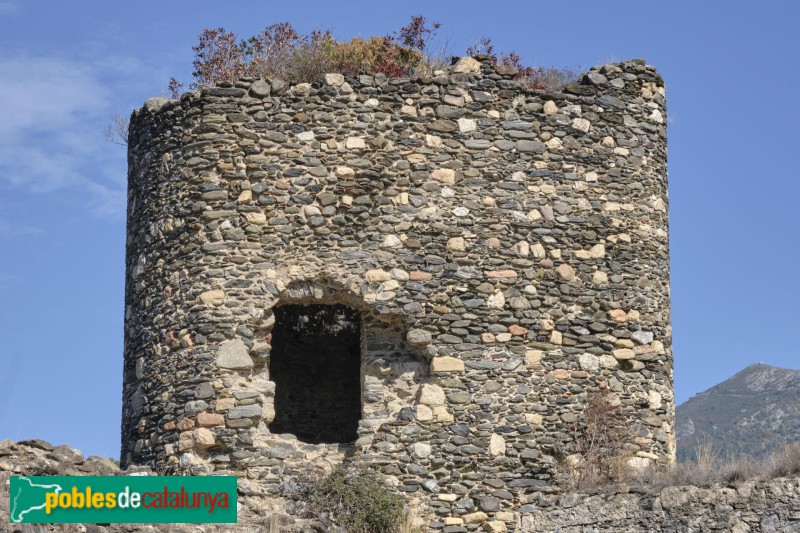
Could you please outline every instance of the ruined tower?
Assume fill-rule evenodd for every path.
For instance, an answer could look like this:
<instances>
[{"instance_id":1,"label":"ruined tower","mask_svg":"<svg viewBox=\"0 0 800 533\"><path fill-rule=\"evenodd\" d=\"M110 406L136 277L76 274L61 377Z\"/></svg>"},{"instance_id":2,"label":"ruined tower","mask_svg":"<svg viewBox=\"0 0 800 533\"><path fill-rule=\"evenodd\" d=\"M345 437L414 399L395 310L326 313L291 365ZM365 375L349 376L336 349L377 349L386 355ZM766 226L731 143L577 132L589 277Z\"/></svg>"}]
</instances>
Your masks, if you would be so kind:
<instances>
[{"instance_id":1,"label":"ruined tower","mask_svg":"<svg viewBox=\"0 0 800 533\"><path fill-rule=\"evenodd\" d=\"M633 437L627 446L632 466L669 462L674 455L664 84L653 68L638 60L594 68L560 93L535 92L518 85L508 69L496 69L487 61L464 58L438 76L420 79L329 75L315 84L243 79L232 85L199 90L172 101L153 99L133 114L130 131L122 462L149 464L165 472L237 471L278 497L281 483L313 461L357 460L375 466L396 490L413 495L439 517L479 504L485 512L520 511L551 483L557 454L569 454L589 393L608 388L628 419Z\"/></svg>"}]
</instances>

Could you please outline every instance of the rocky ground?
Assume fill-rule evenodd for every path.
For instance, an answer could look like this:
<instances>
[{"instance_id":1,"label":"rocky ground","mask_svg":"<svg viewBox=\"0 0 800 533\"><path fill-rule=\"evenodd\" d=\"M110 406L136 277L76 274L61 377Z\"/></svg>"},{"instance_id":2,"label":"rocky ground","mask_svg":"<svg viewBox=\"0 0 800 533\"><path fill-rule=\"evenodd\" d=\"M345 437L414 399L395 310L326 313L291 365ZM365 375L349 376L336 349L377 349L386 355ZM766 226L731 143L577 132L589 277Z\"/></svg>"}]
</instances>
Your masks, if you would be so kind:
<instances>
[{"instance_id":1,"label":"rocky ground","mask_svg":"<svg viewBox=\"0 0 800 533\"><path fill-rule=\"evenodd\" d=\"M800 532L800 478L781 478L768 481L747 481L732 485L719 484L704 488L691 486L666 488L655 491L619 491L615 493L579 494L552 496L523 517L517 525L520 531L556 531L560 533L661 531L665 532L722 531L735 533L758 532ZM74 533L183 532L261 531L266 532L291 531L293 526L302 531L326 531L320 524L297 523L289 516L270 506L271 502L254 490L254 485L245 480L240 481L240 510L239 523L234 525L162 524L109 524L9 525L8 486L10 475L109 475L154 474L146 468L138 467L122 470L112 461L96 457L84 458L80 452L68 446L54 446L39 439L17 442L7 441L0 442L0 530L17 533L64 532ZM470 531L472 524L445 526L443 532Z\"/></svg>"},{"instance_id":2,"label":"rocky ground","mask_svg":"<svg viewBox=\"0 0 800 533\"><path fill-rule=\"evenodd\" d=\"M27 524L9 524L9 480L12 475L59 476L67 475L84 476L120 476L138 474L157 475L146 467L133 467L123 470L111 460L94 456L86 458L77 450L66 445L54 446L42 440L34 439L15 443L9 440L0 442L0 532L23 533L61 532L68 533L127 533L132 532L197 533L212 533L228 531L247 532L273 532L286 531L295 520L271 507L270 502L253 491L247 481L240 482L239 500L240 508L239 523L234 525L204 524L53 524L49 525ZM315 531L310 525L304 528L309 531Z\"/></svg>"}]
</instances>

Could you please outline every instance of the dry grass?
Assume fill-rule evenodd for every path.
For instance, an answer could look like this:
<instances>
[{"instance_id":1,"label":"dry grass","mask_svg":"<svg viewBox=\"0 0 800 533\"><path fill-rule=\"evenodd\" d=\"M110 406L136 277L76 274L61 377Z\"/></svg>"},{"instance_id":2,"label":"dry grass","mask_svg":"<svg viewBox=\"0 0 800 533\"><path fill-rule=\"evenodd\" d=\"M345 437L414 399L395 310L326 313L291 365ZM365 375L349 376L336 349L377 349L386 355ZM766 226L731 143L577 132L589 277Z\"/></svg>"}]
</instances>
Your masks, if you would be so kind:
<instances>
[{"instance_id":1,"label":"dry grass","mask_svg":"<svg viewBox=\"0 0 800 533\"><path fill-rule=\"evenodd\" d=\"M786 447L779 452L770 456L765 465L766 469L765 471L769 478L782 477L786 477L800 475L800 444L794 444Z\"/></svg>"},{"instance_id":2,"label":"dry grass","mask_svg":"<svg viewBox=\"0 0 800 533\"><path fill-rule=\"evenodd\" d=\"M632 475L628 481L642 489L659 490L668 486L709 486L716 483L722 483L735 485L747 481L765 481L781 477L800 476L800 444L792 444L762 459L756 459L746 456L735 458L721 458L714 450L712 441L697 445L695 452L695 460L675 464L662 470L650 469L642 473Z\"/></svg>"}]
</instances>

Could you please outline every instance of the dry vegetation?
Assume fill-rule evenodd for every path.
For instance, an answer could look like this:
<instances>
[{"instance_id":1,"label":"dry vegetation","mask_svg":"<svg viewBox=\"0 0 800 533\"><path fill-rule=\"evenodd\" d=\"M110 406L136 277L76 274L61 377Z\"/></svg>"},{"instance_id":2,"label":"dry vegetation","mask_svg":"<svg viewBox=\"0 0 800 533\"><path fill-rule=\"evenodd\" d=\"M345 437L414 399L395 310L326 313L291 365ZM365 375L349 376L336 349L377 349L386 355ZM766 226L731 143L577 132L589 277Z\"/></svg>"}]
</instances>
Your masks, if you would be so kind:
<instances>
[{"instance_id":1,"label":"dry vegetation","mask_svg":"<svg viewBox=\"0 0 800 533\"><path fill-rule=\"evenodd\" d=\"M653 467L644 471L632 471L626 464L632 455L625 445L634 439L626 426L626 419L621 404L613 402L613 395L605 388L589 393L582 417L572 428L574 446L568 450L560 450L560 483L568 490L578 492L590 492L607 489L613 489L621 484L635 486L642 490L653 491L669 486L709 486L716 483L735 484L747 481L764 481L782 477L800 476L800 443L789 445L763 459L754 459L748 456L741 456L737 458L721 457L714 449L713 442L708 441L696 447L694 460L674 464L667 467Z\"/></svg>"},{"instance_id":2,"label":"dry vegetation","mask_svg":"<svg viewBox=\"0 0 800 533\"><path fill-rule=\"evenodd\" d=\"M376 473L364 466L348 465L339 465L329 473L325 474L317 470L309 470L299 485L299 497L305 504L305 515L328 525L336 525L346 527L347 531L354 533L413 533L411 513L404 509L403 497L392 493Z\"/></svg>"},{"instance_id":3,"label":"dry vegetation","mask_svg":"<svg viewBox=\"0 0 800 533\"><path fill-rule=\"evenodd\" d=\"M356 37L348 41L335 39L330 30L299 34L289 22L272 24L256 35L243 39L224 28L206 29L199 35L198 42L193 48L195 53L193 79L188 89L234 82L239 77L261 78L277 78L293 82L316 82L326 73L335 72L353 76L363 73L382 73L389 77L429 76L448 65L450 54L447 45L435 47L432 40L441 26L438 22L430 22L423 16L413 16L408 24L391 34L366 38ZM493 63L514 67L518 73L516 79L530 88L544 90L558 90L578 77L574 71L524 63L516 52L496 52L490 38L484 38L466 51L467 55L487 54ZM172 77L168 86L168 93L173 99L178 97L185 84Z\"/></svg>"},{"instance_id":4,"label":"dry vegetation","mask_svg":"<svg viewBox=\"0 0 800 533\"><path fill-rule=\"evenodd\" d=\"M348 41L335 39L330 30L299 34L289 22L272 24L256 35L244 39L222 27L203 30L193 48L194 54L192 80L188 85L189 90L235 82L239 78L275 78L291 82L318 82L327 73L340 73L351 77L364 73L384 74L388 77L430 77L451 64L453 58L448 42L436 47L432 42L442 24L435 22L429 22L425 16L413 16L407 25L392 34L367 38L355 37ZM465 55L486 54L494 64L512 67L517 71L516 80L532 89L538 90L559 91L579 77L576 70L525 63L514 51L496 51L491 38L483 38L465 51ZM127 145L128 125L129 119L115 115L103 132L105 140L114 144ZM165 95L177 100L187 85L173 76L169 81Z\"/></svg>"},{"instance_id":5,"label":"dry vegetation","mask_svg":"<svg viewBox=\"0 0 800 533\"><path fill-rule=\"evenodd\" d=\"M800 476L800 444L791 444L759 461L744 455L738 458L722 458L713 450L713 443L709 441L697 447L694 460L674 464L666 469L658 470L653 469L630 477L629 482L644 489L658 490L665 487L683 485L708 486L716 483L737 484L746 481L765 481L781 477Z\"/></svg>"},{"instance_id":6,"label":"dry vegetation","mask_svg":"<svg viewBox=\"0 0 800 533\"><path fill-rule=\"evenodd\" d=\"M626 424L626 418L619 403L613 402L613 396L607 388L602 388L587 394L587 401L580 419L572 428L574 441L573 449L559 451L561 484L572 490L581 491L615 482L625 476L625 463L628 457L625 445L632 439Z\"/></svg>"}]
</instances>

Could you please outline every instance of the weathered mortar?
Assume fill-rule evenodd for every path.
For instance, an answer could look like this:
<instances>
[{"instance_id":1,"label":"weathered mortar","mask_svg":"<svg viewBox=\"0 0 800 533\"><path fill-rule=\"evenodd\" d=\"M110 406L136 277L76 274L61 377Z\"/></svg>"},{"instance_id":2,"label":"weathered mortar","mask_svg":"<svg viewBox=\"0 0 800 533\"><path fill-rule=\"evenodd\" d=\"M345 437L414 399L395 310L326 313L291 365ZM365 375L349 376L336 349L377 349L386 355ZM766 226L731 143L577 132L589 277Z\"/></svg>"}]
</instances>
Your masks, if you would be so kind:
<instances>
[{"instance_id":1,"label":"weathered mortar","mask_svg":"<svg viewBox=\"0 0 800 533\"><path fill-rule=\"evenodd\" d=\"M234 86L204 89L171 102L154 100L133 114L129 139L129 189L122 462L181 472L235 471L259 482L259 490L278 495L287 481L310 463L341 460L348 451L358 460L374 464L393 485L440 517L457 517L480 509L496 519L536 501L551 489L555 455L572 451L572 427L579 421L588 391L607 385L623 405L636 438L628 446L637 463L670 461L674 455L664 85L656 70L638 60L595 68L561 94L526 90L485 62L463 59L446 73L429 79L326 76L325 83L288 85L278 80L239 80ZM275 385L268 374L273 306L286 303L342 303L362 312L362 416L355 445L303 444L289 435L270 435Z\"/></svg>"}]
</instances>

